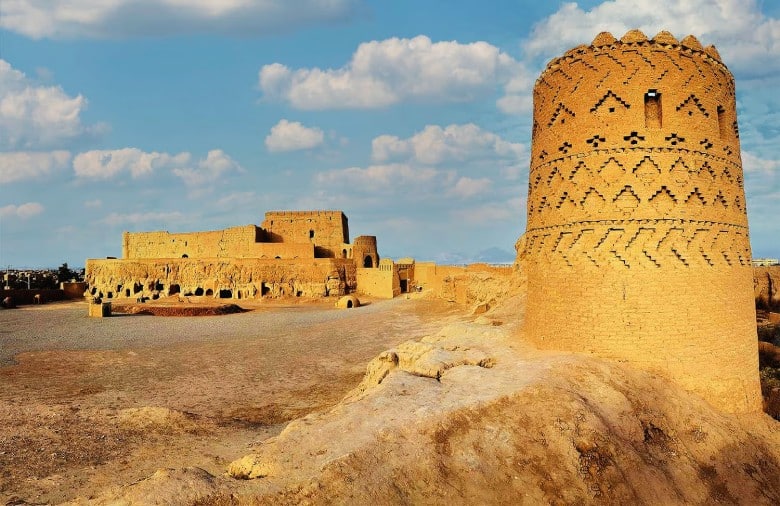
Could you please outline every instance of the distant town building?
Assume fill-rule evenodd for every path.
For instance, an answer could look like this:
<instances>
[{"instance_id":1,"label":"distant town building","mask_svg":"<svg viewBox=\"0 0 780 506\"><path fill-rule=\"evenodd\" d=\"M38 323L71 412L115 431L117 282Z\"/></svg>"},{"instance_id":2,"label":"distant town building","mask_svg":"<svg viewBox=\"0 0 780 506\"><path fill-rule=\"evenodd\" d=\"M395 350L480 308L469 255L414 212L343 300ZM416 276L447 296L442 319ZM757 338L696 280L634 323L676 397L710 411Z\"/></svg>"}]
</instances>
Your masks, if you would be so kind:
<instances>
[{"instance_id":1,"label":"distant town building","mask_svg":"<svg viewBox=\"0 0 780 506\"><path fill-rule=\"evenodd\" d=\"M774 258L754 258L752 261L753 267L757 267L780 265L780 259Z\"/></svg>"}]
</instances>

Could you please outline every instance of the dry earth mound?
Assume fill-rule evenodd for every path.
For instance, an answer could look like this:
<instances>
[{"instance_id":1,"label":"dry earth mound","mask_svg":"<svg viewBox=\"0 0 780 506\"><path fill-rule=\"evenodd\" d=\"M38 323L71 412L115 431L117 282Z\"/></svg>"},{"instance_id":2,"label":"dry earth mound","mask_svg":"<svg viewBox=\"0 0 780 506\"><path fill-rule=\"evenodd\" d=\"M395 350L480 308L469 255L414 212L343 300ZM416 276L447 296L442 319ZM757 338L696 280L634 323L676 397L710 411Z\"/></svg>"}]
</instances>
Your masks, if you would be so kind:
<instances>
[{"instance_id":1,"label":"dry earth mound","mask_svg":"<svg viewBox=\"0 0 780 506\"><path fill-rule=\"evenodd\" d=\"M373 360L361 385L329 412L311 414L289 424L281 434L262 443L255 452L233 462L224 476L213 476L199 469L161 470L151 478L98 500L97 504L337 504L460 503L527 504L569 504L576 503L641 504L721 503L780 504L780 425L763 414L732 416L715 410L704 401L659 378L618 364L572 354L539 352L512 337L512 327L464 323L446 327L437 335L400 345Z\"/></svg>"}]
</instances>

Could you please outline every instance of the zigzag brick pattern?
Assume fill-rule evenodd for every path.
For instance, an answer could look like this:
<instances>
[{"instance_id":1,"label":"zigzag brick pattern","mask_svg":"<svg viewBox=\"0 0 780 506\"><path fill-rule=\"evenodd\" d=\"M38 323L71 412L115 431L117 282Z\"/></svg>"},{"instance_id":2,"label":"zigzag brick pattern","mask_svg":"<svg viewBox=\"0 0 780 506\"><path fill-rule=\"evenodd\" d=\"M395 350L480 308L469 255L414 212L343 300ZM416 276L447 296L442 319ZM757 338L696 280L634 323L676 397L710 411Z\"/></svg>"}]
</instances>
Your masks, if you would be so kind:
<instances>
[{"instance_id":1,"label":"zigzag brick pattern","mask_svg":"<svg viewBox=\"0 0 780 506\"><path fill-rule=\"evenodd\" d=\"M528 199L527 230L516 246L530 283L525 332L539 347L587 352L623 361L669 377L727 411L742 412L760 410L750 253L733 77L712 45L706 49L691 35L679 41L666 31L651 39L634 29L617 41L610 33L599 34L590 46L580 46L551 61L536 82Z\"/></svg>"}]
</instances>

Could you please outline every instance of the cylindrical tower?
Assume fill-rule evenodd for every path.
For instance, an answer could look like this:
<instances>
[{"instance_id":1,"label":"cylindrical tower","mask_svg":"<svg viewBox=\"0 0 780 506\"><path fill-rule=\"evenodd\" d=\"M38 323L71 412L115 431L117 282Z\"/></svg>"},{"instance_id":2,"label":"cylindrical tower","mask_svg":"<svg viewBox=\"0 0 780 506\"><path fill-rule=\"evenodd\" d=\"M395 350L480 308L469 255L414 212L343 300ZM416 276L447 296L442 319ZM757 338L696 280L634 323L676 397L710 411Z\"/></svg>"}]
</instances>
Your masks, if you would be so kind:
<instances>
[{"instance_id":1,"label":"cylindrical tower","mask_svg":"<svg viewBox=\"0 0 780 506\"><path fill-rule=\"evenodd\" d=\"M664 31L651 40L635 29L618 41L609 33L600 33L590 46L580 46L549 62L534 87L534 116L526 233L517 244L519 258L528 275L528 299L525 325L527 337L539 347L584 352L629 363L670 378L724 410L739 412L761 410L751 264L733 78L713 46L705 48L691 35L680 41Z\"/></svg>"},{"instance_id":2,"label":"cylindrical tower","mask_svg":"<svg viewBox=\"0 0 780 506\"><path fill-rule=\"evenodd\" d=\"M356 267L374 268L378 267L380 259L378 253L376 236L359 236L354 239L352 250Z\"/></svg>"}]
</instances>

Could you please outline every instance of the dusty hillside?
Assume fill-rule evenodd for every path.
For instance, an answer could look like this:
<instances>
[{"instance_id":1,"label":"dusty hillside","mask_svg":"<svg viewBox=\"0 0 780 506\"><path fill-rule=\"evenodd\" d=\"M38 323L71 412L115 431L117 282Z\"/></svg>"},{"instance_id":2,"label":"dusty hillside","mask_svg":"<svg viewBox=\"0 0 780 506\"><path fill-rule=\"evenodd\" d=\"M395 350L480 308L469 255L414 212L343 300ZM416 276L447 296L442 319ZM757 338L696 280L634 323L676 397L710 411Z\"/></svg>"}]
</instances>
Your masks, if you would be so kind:
<instances>
[{"instance_id":1,"label":"dusty hillside","mask_svg":"<svg viewBox=\"0 0 780 506\"><path fill-rule=\"evenodd\" d=\"M364 381L335 408L294 421L278 436L259 444L255 452L233 461L225 475L214 476L198 469L161 470L146 480L107 495L93 503L158 504L351 504L446 503L545 504L599 503L612 504L780 504L780 425L763 414L736 416L719 413L702 400L657 377L608 362L571 354L537 352L516 337L518 319L506 317L522 313L522 293L515 292L509 303L471 323L449 325L435 335L401 345L378 356L369 365Z\"/></svg>"}]
</instances>

